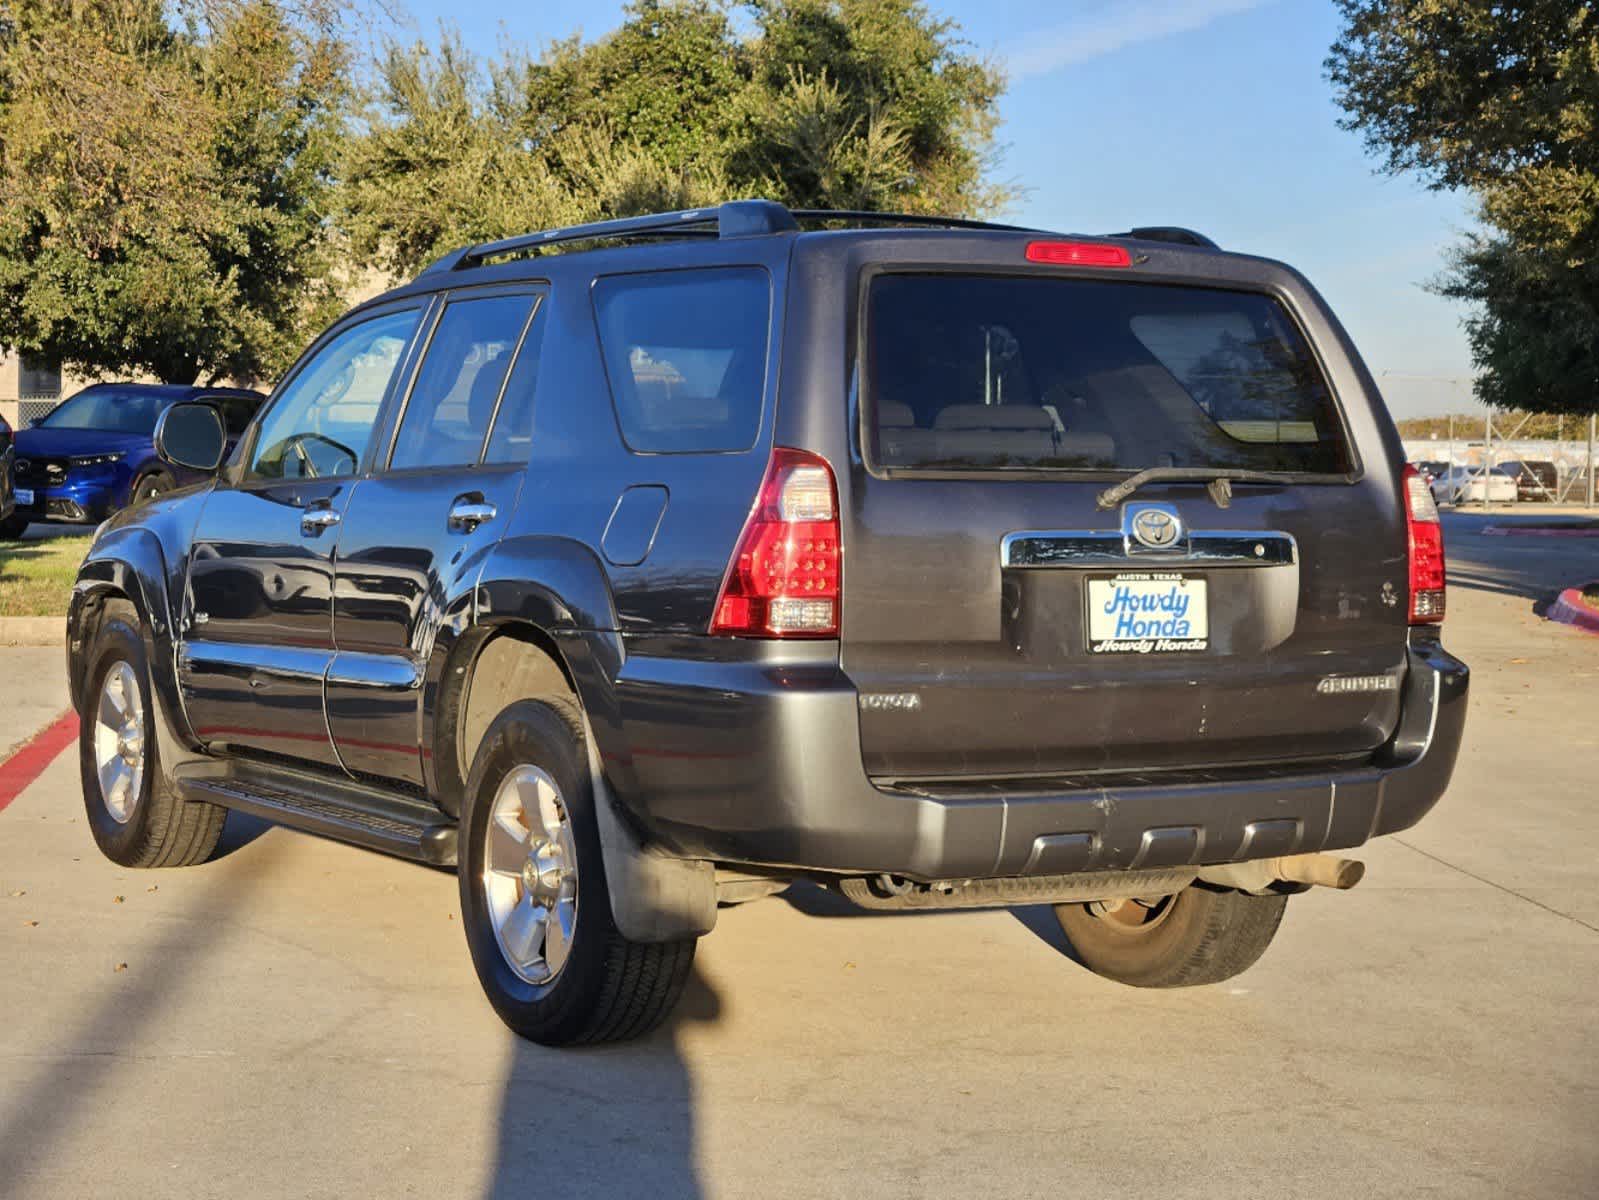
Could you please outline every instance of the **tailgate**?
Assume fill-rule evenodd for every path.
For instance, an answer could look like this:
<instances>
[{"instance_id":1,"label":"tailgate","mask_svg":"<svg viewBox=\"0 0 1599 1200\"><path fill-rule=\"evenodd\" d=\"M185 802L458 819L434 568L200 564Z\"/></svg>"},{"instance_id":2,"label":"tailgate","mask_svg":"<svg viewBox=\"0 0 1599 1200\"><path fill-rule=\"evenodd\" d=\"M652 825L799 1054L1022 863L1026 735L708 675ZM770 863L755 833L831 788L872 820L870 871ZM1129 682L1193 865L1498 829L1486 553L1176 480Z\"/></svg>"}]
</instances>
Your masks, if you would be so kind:
<instances>
[{"instance_id":1,"label":"tailgate","mask_svg":"<svg viewBox=\"0 0 1599 1200\"><path fill-rule=\"evenodd\" d=\"M1277 298L1234 290L1062 278L881 273L868 286L863 464L852 472L844 535L843 665L861 692L861 743L871 775L912 779L1044 776L1081 771L1192 768L1367 756L1394 732L1406 641L1406 532L1394 481L1360 472L1340 412L1300 329ZM1230 501L1199 484L1149 484L1105 511L1097 501L1108 484L1151 466L1266 471L1271 481L1234 484Z\"/></svg>"}]
</instances>

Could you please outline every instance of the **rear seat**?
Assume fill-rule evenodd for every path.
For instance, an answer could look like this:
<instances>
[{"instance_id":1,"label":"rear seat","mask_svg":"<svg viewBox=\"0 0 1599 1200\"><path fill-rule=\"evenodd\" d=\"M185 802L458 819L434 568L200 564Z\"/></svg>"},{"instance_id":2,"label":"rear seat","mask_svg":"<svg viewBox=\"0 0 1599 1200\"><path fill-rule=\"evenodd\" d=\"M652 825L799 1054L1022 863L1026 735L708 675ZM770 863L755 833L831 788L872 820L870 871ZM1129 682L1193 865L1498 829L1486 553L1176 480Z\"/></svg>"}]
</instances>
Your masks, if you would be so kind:
<instances>
[{"instance_id":1,"label":"rear seat","mask_svg":"<svg viewBox=\"0 0 1599 1200\"><path fill-rule=\"evenodd\" d=\"M935 453L942 458L959 459L965 457L991 458L1010 456L1025 460L1048 458L1056 452L1055 421L1042 407L1022 405L950 405L939 412L934 425Z\"/></svg>"},{"instance_id":2,"label":"rear seat","mask_svg":"<svg viewBox=\"0 0 1599 1200\"><path fill-rule=\"evenodd\" d=\"M881 452L886 462L920 463L936 456L936 442L934 432L917 427L913 410L906 404L890 402L879 403L877 417Z\"/></svg>"},{"instance_id":3,"label":"rear seat","mask_svg":"<svg viewBox=\"0 0 1599 1200\"><path fill-rule=\"evenodd\" d=\"M1057 420L1046 408L1020 405L958 405L945 407L937 416L933 430L918 428L912 409L903 403L883 402L878 407L879 440L887 461L913 463L943 459L1015 457L1021 460L1055 458L1081 459L1085 465L1109 465L1115 462L1115 441L1109 434L1095 432L1057 433Z\"/></svg>"}]
</instances>

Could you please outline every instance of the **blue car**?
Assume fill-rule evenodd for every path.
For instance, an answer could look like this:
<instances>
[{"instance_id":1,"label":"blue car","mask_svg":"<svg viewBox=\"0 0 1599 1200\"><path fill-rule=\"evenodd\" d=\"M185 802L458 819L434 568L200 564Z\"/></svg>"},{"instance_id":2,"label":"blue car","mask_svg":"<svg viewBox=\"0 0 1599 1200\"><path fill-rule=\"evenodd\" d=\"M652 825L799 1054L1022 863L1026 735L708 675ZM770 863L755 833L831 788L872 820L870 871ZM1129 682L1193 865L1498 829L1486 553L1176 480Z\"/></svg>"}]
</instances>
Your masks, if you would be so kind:
<instances>
[{"instance_id":1,"label":"blue car","mask_svg":"<svg viewBox=\"0 0 1599 1200\"><path fill-rule=\"evenodd\" d=\"M0 528L10 520L14 511L14 500L12 480L12 468L13 452L12 448L13 434L11 426L0 416Z\"/></svg>"},{"instance_id":2,"label":"blue car","mask_svg":"<svg viewBox=\"0 0 1599 1200\"><path fill-rule=\"evenodd\" d=\"M15 510L8 516L0 511L0 537L17 538L30 523L97 524L116 511L200 478L175 469L156 457L153 432L161 412L177 401L203 399L219 406L231 442L244 431L265 397L252 390L169 385L109 383L91 385L63 402L31 427L15 432L13 475Z\"/></svg>"}]
</instances>

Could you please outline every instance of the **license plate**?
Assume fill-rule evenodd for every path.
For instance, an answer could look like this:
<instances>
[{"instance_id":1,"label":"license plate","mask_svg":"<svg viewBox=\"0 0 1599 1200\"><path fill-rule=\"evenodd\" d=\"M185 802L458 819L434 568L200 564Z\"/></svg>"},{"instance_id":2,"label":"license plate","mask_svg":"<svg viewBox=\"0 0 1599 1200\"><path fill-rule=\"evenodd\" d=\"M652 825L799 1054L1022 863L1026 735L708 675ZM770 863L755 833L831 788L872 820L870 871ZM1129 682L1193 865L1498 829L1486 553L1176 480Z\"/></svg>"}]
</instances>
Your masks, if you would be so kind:
<instances>
[{"instance_id":1,"label":"license plate","mask_svg":"<svg viewBox=\"0 0 1599 1200\"><path fill-rule=\"evenodd\" d=\"M34 493L31 489L18 487L14 489L14 496L15 500L18 505L27 505L31 506L34 502Z\"/></svg>"},{"instance_id":2,"label":"license plate","mask_svg":"<svg viewBox=\"0 0 1599 1200\"><path fill-rule=\"evenodd\" d=\"M1207 580L1166 572L1135 572L1087 580L1087 642L1090 653L1133 653L1140 654L1202 651L1208 648Z\"/></svg>"}]
</instances>

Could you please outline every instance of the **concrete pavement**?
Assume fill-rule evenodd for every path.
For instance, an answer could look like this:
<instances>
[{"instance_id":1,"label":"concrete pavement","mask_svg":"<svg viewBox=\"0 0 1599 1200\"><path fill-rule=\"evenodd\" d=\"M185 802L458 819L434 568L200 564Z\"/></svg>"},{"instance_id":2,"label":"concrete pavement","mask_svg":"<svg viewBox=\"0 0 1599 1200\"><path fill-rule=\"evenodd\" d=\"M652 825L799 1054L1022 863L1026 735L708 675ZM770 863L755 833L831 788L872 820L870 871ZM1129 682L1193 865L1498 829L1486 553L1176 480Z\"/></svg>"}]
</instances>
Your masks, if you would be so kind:
<instances>
[{"instance_id":1,"label":"concrete pavement","mask_svg":"<svg viewBox=\"0 0 1599 1200\"><path fill-rule=\"evenodd\" d=\"M869 1195L1551 1197L1592 1196L1599 1167L1599 1032L1593 1018L1599 971L1599 640L1537 620L1531 595L1543 569L1457 538L1462 575L1491 570L1520 582L1499 588L1457 578L1445 640L1476 669L1467 745L1451 796L1417 829L1368 848L1368 879L1354 892L1296 897L1277 942L1258 966L1229 985L1147 993L1102 982L1066 958L1049 911L863 916L812 890L721 913L678 1019L643 1044L556 1053L515 1041L481 1000L460 933L451 876L234 818L225 855L189 871L129 872L101 860L85 830L70 751L0 817L0 1194L9 1197L467 1196L856 1197Z\"/></svg>"}]
</instances>

